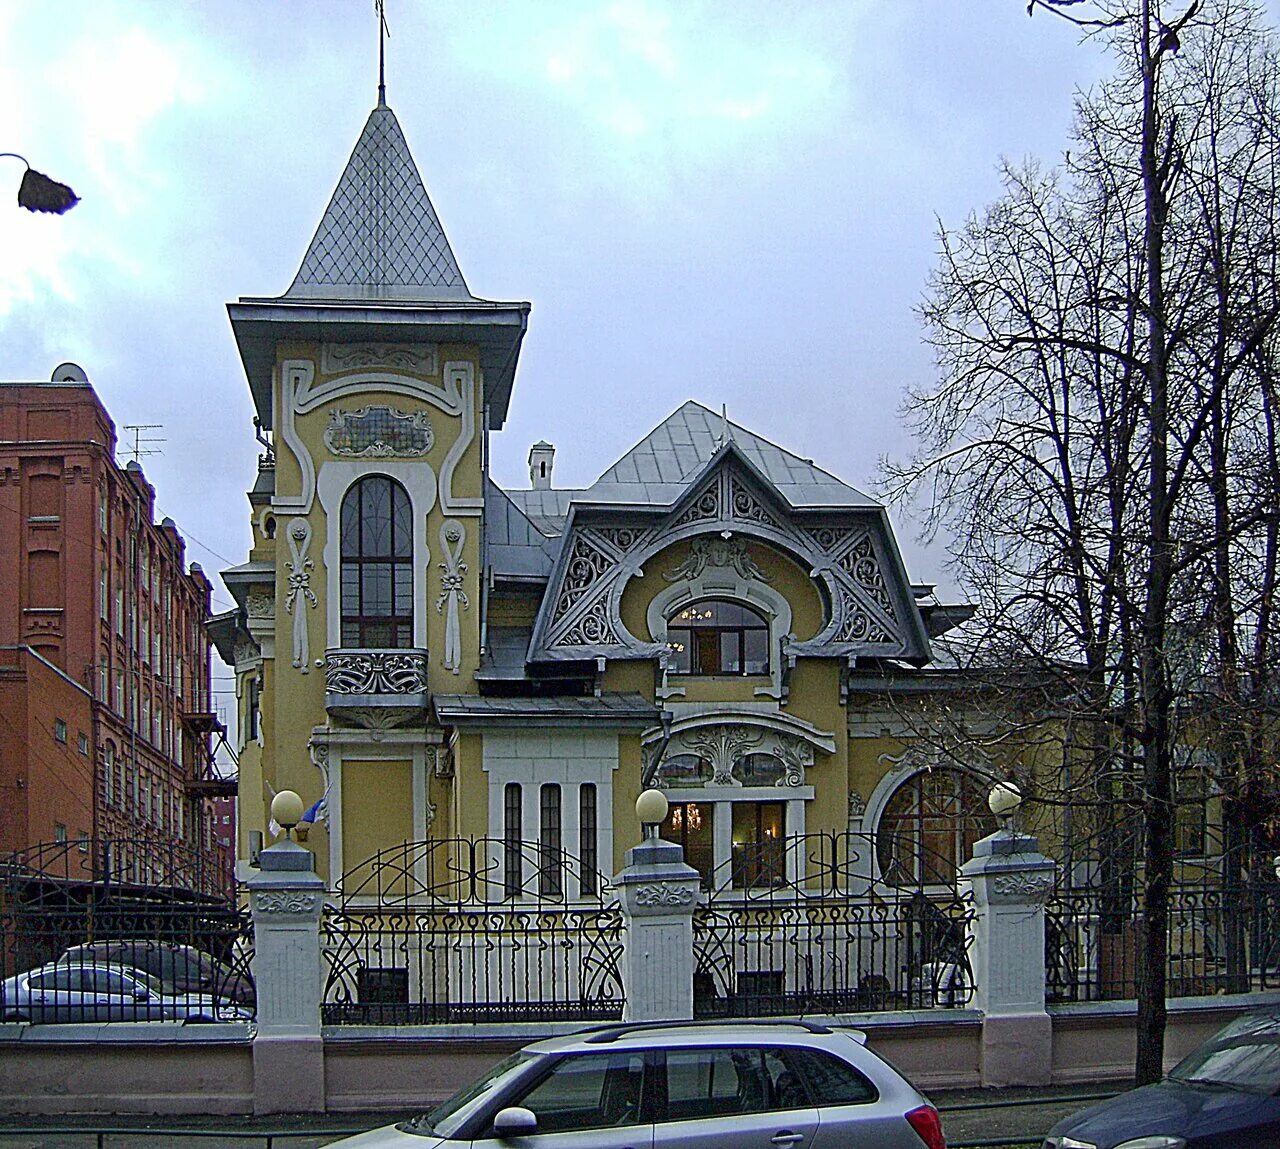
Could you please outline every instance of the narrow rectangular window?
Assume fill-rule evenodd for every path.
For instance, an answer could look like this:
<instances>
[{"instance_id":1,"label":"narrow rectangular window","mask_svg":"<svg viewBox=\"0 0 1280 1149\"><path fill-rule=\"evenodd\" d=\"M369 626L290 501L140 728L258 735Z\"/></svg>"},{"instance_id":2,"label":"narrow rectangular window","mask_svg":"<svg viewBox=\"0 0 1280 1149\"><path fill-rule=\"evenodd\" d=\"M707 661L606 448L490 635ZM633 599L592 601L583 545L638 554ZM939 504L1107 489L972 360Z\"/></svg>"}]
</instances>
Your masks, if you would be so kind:
<instances>
[{"instance_id":1,"label":"narrow rectangular window","mask_svg":"<svg viewBox=\"0 0 1280 1149\"><path fill-rule=\"evenodd\" d=\"M519 783L507 783L504 792L503 850L504 858L504 896L509 897L519 896L523 883L521 849L522 827L522 789Z\"/></svg>"},{"instance_id":2,"label":"narrow rectangular window","mask_svg":"<svg viewBox=\"0 0 1280 1149\"><path fill-rule=\"evenodd\" d=\"M100 618L104 621L109 621L109 585L107 568L104 564L100 571L99 584Z\"/></svg>"},{"instance_id":3,"label":"narrow rectangular window","mask_svg":"<svg viewBox=\"0 0 1280 1149\"><path fill-rule=\"evenodd\" d=\"M596 784L584 783L579 788L579 838L580 892L582 896L595 895L598 891L597 874L598 860Z\"/></svg>"},{"instance_id":4,"label":"narrow rectangular window","mask_svg":"<svg viewBox=\"0 0 1280 1149\"><path fill-rule=\"evenodd\" d=\"M539 894L559 897L563 888L561 788L560 784L550 783L542 785L540 792L540 837Z\"/></svg>"},{"instance_id":5,"label":"narrow rectangular window","mask_svg":"<svg viewBox=\"0 0 1280 1149\"><path fill-rule=\"evenodd\" d=\"M63 824L59 823L55 823L54 830L54 842L66 844L68 839L67 832L67 827Z\"/></svg>"},{"instance_id":6,"label":"narrow rectangular window","mask_svg":"<svg viewBox=\"0 0 1280 1149\"><path fill-rule=\"evenodd\" d=\"M54 736L56 741L60 743L66 743L68 735L66 720L59 718L54 721Z\"/></svg>"}]
</instances>

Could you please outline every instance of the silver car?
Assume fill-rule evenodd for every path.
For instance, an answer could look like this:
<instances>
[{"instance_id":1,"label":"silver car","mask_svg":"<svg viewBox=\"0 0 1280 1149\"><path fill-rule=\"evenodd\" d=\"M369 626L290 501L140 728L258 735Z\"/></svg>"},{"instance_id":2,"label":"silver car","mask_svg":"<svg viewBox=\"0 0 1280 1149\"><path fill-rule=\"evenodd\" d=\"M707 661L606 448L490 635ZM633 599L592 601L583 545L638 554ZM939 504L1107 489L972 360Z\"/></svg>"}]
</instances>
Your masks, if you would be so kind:
<instances>
[{"instance_id":1,"label":"silver car","mask_svg":"<svg viewBox=\"0 0 1280 1149\"><path fill-rule=\"evenodd\" d=\"M56 1023L122 1021L179 1020L211 1022L248 1019L250 1012L227 1001L205 994L174 993L152 976L137 970L102 964L82 965L59 962L21 973L0 983L0 1020Z\"/></svg>"},{"instance_id":2,"label":"silver car","mask_svg":"<svg viewBox=\"0 0 1280 1149\"><path fill-rule=\"evenodd\" d=\"M652 1146L826 1149L946 1149L937 1112L902 1076L864 1046L861 1032L809 1022L725 1024L665 1023L622 1025L534 1043L493 1068L485 1076L431 1112L401 1124L373 1130L336 1143L354 1149L499 1149L515 1143L523 1149L639 1149Z\"/></svg>"}]
</instances>

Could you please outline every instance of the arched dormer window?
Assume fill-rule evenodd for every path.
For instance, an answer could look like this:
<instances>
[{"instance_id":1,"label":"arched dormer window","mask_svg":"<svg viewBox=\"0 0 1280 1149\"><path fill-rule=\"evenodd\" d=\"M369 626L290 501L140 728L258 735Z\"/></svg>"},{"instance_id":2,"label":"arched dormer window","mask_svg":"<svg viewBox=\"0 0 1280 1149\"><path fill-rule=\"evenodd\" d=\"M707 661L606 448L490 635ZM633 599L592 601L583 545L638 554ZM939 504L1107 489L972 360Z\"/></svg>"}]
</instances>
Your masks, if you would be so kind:
<instances>
[{"instance_id":1,"label":"arched dormer window","mask_svg":"<svg viewBox=\"0 0 1280 1149\"><path fill-rule=\"evenodd\" d=\"M913 886L955 882L957 868L971 857L974 843L998 829L986 802L987 785L976 776L962 770L940 767L914 774L892 794L881 817L876 839L877 857L882 877L891 885Z\"/></svg>"},{"instance_id":2,"label":"arched dormer window","mask_svg":"<svg viewBox=\"0 0 1280 1149\"><path fill-rule=\"evenodd\" d=\"M667 644L673 654L671 673L687 675L763 675L769 673L769 624L763 616L742 603L705 599L680 608L667 622Z\"/></svg>"},{"instance_id":3,"label":"arched dormer window","mask_svg":"<svg viewBox=\"0 0 1280 1149\"><path fill-rule=\"evenodd\" d=\"M341 505L341 630L343 647L383 648L410 647L413 641L412 517L410 499L402 486L386 476L372 475L359 480L347 490Z\"/></svg>"}]
</instances>

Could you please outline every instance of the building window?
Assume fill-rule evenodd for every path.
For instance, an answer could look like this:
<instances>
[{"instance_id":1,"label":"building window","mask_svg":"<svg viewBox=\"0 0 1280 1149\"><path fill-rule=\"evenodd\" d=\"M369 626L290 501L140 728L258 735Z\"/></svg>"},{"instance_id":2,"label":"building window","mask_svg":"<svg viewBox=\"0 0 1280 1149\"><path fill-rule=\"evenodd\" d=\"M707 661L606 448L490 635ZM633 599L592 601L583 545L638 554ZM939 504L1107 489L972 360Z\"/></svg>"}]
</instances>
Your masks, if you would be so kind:
<instances>
[{"instance_id":1,"label":"building window","mask_svg":"<svg viewBox=\"0 0 1280 1149\"><path fill-rule=\"evenodd\" d=\"M54 842L65 844L68 840L67 827L61 823L55 823L54 828Z\"/></svg>"},{"instance_id":2,"label":"building window","mask_svg":"<svg viewBox=\"0 0 1280 1149\"><path fill-rule=\"evenodd\" d=\"M579 831L580 895L585 896L598 894L597 868L598 864L598 837L597 788L594 783L583 783L579 789Z\"/></svg>"},{"instance_id":3,"label":"building window","mask_svg":"<svg viewBox=\"0 0 1280 1149\"><path fill-rule=\"evenodd\" d=\"M540 786L540 825L539 840L540 854L539 877L539 894L549 896L560 896L563 889L562 826L561 789L560 784L549 783Z\"/></svg>"},{"instance_id":4,"label":"building window","mask_svg":"<svg viewBox=\"0 0 1280 1149\"><path fill-rule=\"evenodd\" d=\"M706 600L684 607L668 621L667 644L673 654L672 673L688 675L763 675L769 672L769 627L765 619L750 608L738 603Z\"/></svg>"},{"instance_id":5,"label":"building window","mask_svg":"<svg viewBox=\"0 0 1280 1149\"><path fill-rule=\"evenodd\" d=\"M115 623L117 635L124 637L124 590L122 585L117 585L115 597Z\"/></svg>"},{"instance_id":6,"label":"building window","mask_svg":"<svg viewBox=\"0 0 1280 1149\"><path fill-rule=\"evenodd\" d=\"M53 733L56 741L65 744L68 737L68 730L66 721L58 717L54 722Z\"/></svg>"},{"instance_id":7,"label":"building window","mask_svg":"<svg viewBox=\"0 0 1280 1149\"><path fill-rule=\"evenodd\" d=\"M523 881L521 840L522 836L522 787L517 783L508 783L504 790L503 838L504 876L504 896L515 897L521 893Z\"/></svg>"},{"instance_id":8,"label":"building window","mask_svg":"<svg viewBox=\"0 0 1280 1149\"><path fill-rule=\"evenodd\" d=\"M79 852L88 854L89 849L89 833L83 829L78 832L77 844Z\"/></svg>"},{"instance_id":9,"label":"building window","mask_svg":"<svg viewBox=\"0 0 1280 1149\"><path fill-rule=\"evenodd\" d=\"M79 732L78 737L78 749L81 754L87 756L89 752L89 740L87 735L83 732Z\"/></svg>"},{"instance_id":10,"label":"building window","mask_svg":"<svg viewBox=\"0 0 1280 1149\"><path fill-rule=\"evenodd\" d=\"M701 874L703 888L710 888L715 865L713 824L715 806L710 803L672 803L669 809L667 818L661 825L660 834L664 839L678 843L682 847L685 862Z\"/></svg>"},{"instance_id":11,"label":"building window","mask_svg":"<svg viewBox=\"0 0 1280 1149\"><path fill-rule=\"evenodd\" d=\"M882 878L891 885L919 885L955 882L958 867L971 856L974 843L997 830L997 824L986 803L986 785L974 776L956 769L939 768L922 772L907 780L890 798L880 822L875 845Z\"/></svg>"},{"instance_id":12,"label":"building window","mask_svg":"<svg viewBox=\"0 0 1280 1149\"><path fill-rule=\"evenodd\" d=\"M412 525L410 501L404 488L387 477L374 475L359 480L345 494L341 510L341 566L342 644L349 647L384 648L412 646L413 618Z\"/></svg>"},{"instance_id":13,"label":"building window","mask_svg":"<svg viewBox=\"0 0 1280 1149\"><path fill-rule=\"evenodd\" d=\"M732 809L732 886L737 890L779 885L785 883L785 802L734 802Z\"/></svg>"},{"instance_id":14,"label":"building window","mask_svg":"<svg viewBox=\"0 0 1280 1149\"><path fill-rule=\"evenodd\" d=\"M100 617L104 621L109 621L109 585L107 568L104 564L100 571L99 586Z\"/></svg>"},{"instance_id":15,"label":"building window","mask_svg":"<svg viewBox=\"0 0 1280 1149\"><path fill-rule=\"evenodd\" d=\"M109 807L115 804L115 752L114 745L108 741L104 749L103 762L104 796L105 802Z\"/></svg>"},{"instance_id":16,"label":"building window","mask_svg":"<svg viewBox=\"0 0 1280 1149\"><path fill-rule=\"evenodd\" d=\"M100 531L104 534L108 533L108 496L105 490L99 491L99 521Z\"/></svg>"},{"instance_id":17,"label":"building window","mask_svg":"<svg viewBox=\"0 0 1280 1149\"><path fill-rule=\"evenodd\" d=\"M125 709L125 687L124 674L120 673L116 675L115 686L115 712L123 718Z\"/></svg>"}]
</instances>

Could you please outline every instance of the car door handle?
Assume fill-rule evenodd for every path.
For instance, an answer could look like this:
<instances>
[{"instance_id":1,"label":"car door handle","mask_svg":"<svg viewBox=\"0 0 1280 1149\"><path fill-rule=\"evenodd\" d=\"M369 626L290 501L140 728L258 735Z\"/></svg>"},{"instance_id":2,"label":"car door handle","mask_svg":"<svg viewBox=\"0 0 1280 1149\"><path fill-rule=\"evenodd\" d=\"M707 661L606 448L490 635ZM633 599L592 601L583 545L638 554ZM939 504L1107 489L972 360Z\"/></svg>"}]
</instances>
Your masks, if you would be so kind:
<instances>
[{"instance_id":1,"label":"car door handle","mask_svg":"<svg viewBox=\"0 0 1280 1149\"><path fill-rule=\"evenodd\" d=\"M776 1134L770 1141L776 1145L792 1145L804 1141L804 1134L784 1130Z\"/></svg>"}]
</instances>

